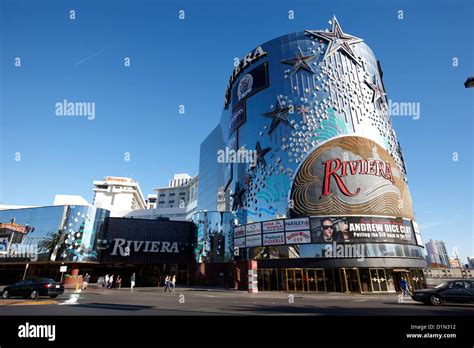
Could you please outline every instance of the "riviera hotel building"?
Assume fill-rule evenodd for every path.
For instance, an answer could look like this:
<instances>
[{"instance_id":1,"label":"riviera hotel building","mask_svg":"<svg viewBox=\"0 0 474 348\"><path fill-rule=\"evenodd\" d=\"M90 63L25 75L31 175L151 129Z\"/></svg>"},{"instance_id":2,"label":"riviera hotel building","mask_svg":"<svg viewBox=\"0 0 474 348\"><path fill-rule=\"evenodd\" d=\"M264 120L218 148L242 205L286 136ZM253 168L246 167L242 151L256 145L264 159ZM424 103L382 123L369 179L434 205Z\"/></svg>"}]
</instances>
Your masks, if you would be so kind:
<instances>
[{"instance_id":1,"label":"riviera hotel building","mask_svg":"<svg viewBox=\"0 0 474 348\"><path fill-rule=\"evenodd\" d=\"M166 274L177 274L180 283L220 285L253 291L395 292L403 275L414 289L424 287L424 249L413 208L402 151L388 113L388 103L381 66L372 51L362 39L343 31L338 21L334 17L328 30L306 30L281 36L251 49L231 73L224 95L224 105L220 121L200 145L199 181L191 181L194 194L197 188L197 202L186 221L118 217L106 206L61 206L0 211L0 273L12 280L22 276L28 263L28 275L39 274L58 278L60 265L69 265L72 277L89 271L95 278L110 272L127 277L137 271L139 286L159 284ZM21 246L41 245L37 260L14 256ZM111 194L106 181L95 183L96 196L108 198ZM159 191L157 210L167 194ZM248 155L233 161L232 152ZM140 201L137 209L143 209L145 202Z\"/></svg>"}]
</instances>

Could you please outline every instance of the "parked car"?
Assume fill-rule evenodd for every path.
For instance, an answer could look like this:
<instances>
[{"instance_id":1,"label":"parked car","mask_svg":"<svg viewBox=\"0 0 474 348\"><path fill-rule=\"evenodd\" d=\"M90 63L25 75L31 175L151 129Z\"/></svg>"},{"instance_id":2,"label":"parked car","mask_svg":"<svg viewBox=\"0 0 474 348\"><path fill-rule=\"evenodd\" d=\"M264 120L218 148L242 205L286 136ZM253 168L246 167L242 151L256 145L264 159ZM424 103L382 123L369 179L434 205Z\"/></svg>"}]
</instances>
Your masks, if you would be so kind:
<instances>
[{"instance_id":1,"label":"parked car","mask_svg":"<svg viewBox=\"0 0 474 348\"><path fill-rule=\"evenodd\" d=\"M23 297L27 298L36 299L41 296L47 296L51 298L55 298L64 292L64 286L59 283L56 283L53 279L47 278L33 278L21 280L14 284L5 287L1 294L3 299L7 299L11 297Z\"/></svg>"},{"instance_id":2,"label":"parked car","mask_svg":"<svg viewBox=\"0 0 474 348\"><path fill-rule=\"evenodd\" d=\"M458 280L450 280L444 282L432 289L415 290L411 296L413 300L436 306L444 304L446 302L456 302L461 303L474 302L474 280L456 279Z\"/></svg>"}]
</instances>

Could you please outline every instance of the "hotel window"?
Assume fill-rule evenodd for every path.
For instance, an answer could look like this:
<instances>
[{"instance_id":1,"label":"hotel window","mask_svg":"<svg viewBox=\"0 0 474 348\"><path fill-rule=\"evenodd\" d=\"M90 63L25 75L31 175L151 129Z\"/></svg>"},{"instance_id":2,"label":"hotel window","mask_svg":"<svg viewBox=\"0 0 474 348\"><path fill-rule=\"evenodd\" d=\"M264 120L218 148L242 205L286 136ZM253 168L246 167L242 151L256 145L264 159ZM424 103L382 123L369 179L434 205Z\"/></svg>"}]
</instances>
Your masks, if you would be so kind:
<instances>
[{"instance_id":1,"label":"hotel window","mask_svg":"<svg viewBox=\"0 0 474 348\"><path fill-rule=\"evenodd\" d=\"M167 195L163 193L162 193L158 196L160 197L164 197Z\"/></svg>"}]
</instances>

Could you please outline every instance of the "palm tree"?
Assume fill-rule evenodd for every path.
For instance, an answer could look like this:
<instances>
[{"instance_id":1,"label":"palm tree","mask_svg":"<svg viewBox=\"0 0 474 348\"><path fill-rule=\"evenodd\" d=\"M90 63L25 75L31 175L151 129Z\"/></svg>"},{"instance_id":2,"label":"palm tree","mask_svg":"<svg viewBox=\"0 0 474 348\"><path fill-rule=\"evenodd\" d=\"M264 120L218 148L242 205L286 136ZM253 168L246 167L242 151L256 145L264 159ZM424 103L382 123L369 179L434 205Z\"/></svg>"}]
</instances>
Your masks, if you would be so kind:
<instances>
[{"instance_id":1,"label":"palm tree","mask_svg":"<svg viewBox=\"0 0 474 348\"><path fill-rule=\"evenodd\" d=\"M55 232L49 232L46 237L39 242L38 245L39 250L43 252L48 252L48 260L51 260L53 253L57 254L58 249L62 248L63 234L59 231Z\"/></svg>"}]
</instances>

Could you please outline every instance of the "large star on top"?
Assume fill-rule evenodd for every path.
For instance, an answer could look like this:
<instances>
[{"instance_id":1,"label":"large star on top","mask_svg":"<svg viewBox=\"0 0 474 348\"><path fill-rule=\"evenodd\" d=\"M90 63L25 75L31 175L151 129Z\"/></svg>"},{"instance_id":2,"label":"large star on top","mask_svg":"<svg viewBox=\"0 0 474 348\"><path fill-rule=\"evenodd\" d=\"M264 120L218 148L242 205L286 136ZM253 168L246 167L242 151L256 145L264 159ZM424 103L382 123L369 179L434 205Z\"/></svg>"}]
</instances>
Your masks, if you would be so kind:
<instances>
[{"instance_id":1,"label":"large star on top","mask_svg":"<svg viewBox=\"0 0 474 348\"><path fill-rule=\"evenodd\" d=\"M315 55L310 55L304 56L304 55L300 47L299 46L296 52L296 56L297 57L284 60L282 60L282 63L286 64L293 65L293 69L292 70L291 75L293 75L297 72L302 69L307 71L311 73L315 73L311 66L309 61L310 61L315 58Z\"/></svg>"},{"instance_id":2,"label":"large star on top","mask_svg":"<svg viewBox=\"0 0 474 348\"><path fill-rule=\"evenodd\" d=\"M256 166L254 167L258 167L258 165L261 165L264 170L266 166L266 162L264 157L267 153L271 151L271 147L267 147L263 149L262 149L259 141L257 141L256 144Z\"/></svg>"},{"instance_id":3,"label":"large star on top","mask_svg":"<svg viewBox=\"0 0 474 348\"><path fill-rule=\"evenodd\" d=\"M356 57L351 45L364 41L362 39L346 34L342 30L335 16L334 16L332 20L332 28L331 32L321 31L305 30L305 32L315 37L325 40L329 42L327 49L323 58L323 61L336 52L340 50L348 56L352 60L357 64L361 64Z\"/></svg>"},{"instance_id":4,"label":"large star on top","mask_svg":"<svg viewBox=\"0 0 474 348\"><path fill-rule=\"evenodd\" d=\"M244 188L240 186L239 182L235 182L234 193L230 195L233 199L232 210L235 211L240 207L243 207L243 202L242 197L245 192L245 190Z\"/></svg>"},{"instance_id":5,"label":"large star on top","mask_svg":"<svg viewBox=\"0 0 474 348\"><path fill-rule=\"evenodd\" d=\"M383 98L386 95L380 87L376 75L374 75L373 79L373 83L370 82L366 80L364 82L372 89L373 93L372 102L375 104L378 100Z\"/></svg>"},{"instance_id":6,"label":"large star on top","mask_svg":"<svg viewBox=\"0 0 474 348\"><path fill-rule=\"evenodd\" d=\"M279 98L277 98L275 109L272 111L265 113L264 114L265 117L272 118L272 121L268 134L271 134L276 127L281 123L282 123L292 126L287 116L289 112L290 108L289 106L283 107L282 106L280 102Z\"/></svg>"}]
</instances>

